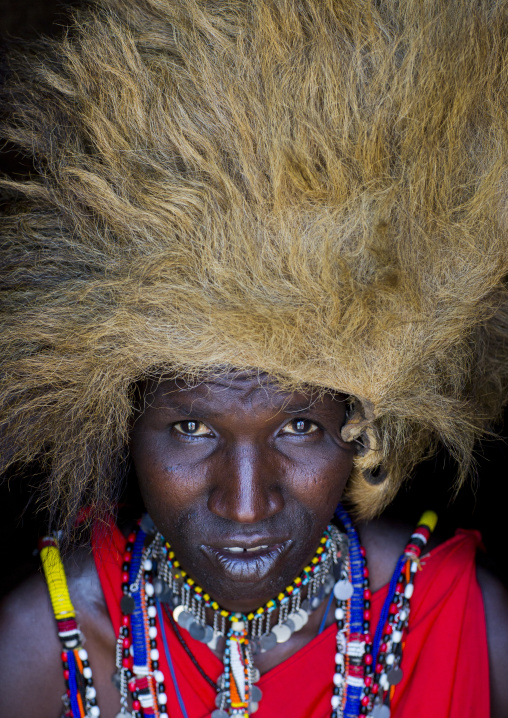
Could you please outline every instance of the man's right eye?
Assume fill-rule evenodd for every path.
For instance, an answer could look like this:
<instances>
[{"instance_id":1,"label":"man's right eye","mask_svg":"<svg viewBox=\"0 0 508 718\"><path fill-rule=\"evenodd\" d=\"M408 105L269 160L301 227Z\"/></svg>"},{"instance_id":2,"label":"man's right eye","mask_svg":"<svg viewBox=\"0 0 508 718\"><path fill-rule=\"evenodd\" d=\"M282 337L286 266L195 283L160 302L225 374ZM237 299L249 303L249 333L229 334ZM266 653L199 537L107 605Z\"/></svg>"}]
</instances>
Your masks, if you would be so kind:
<instances>
[{"instance_id":1,"label":"man's right eye","mask_svg":"<svg viewBox=\"0 0 508 718\"><path fill-rule=\"evenodd\" d=\"M173 428L179 433L186 436L201 436L210 435L211 433L210 429L203 422L195 420L188 420L182 421L173 424Z\"/></svg>"}]
</instances>

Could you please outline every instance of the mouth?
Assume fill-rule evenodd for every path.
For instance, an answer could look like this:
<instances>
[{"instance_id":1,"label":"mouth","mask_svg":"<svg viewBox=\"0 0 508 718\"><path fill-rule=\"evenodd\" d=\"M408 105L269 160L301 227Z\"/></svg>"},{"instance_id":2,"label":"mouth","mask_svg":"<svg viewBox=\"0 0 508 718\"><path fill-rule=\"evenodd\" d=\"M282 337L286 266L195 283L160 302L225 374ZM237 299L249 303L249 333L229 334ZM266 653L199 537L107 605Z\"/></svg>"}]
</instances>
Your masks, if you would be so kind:
<instances>
[{"instance_id":1,"label":"mouth","mask_svg":"<svg viewBox=\"0 0 508 718\"><path fill-rule=\"evenodd\" d=\"M226 544L214 546L202 544L201 549L216 569L235 581L250 582L259 581L267 577L277 566L292 545L293 540L265 539L247 542L232 540Z\"/></svg>"}]
</instances>

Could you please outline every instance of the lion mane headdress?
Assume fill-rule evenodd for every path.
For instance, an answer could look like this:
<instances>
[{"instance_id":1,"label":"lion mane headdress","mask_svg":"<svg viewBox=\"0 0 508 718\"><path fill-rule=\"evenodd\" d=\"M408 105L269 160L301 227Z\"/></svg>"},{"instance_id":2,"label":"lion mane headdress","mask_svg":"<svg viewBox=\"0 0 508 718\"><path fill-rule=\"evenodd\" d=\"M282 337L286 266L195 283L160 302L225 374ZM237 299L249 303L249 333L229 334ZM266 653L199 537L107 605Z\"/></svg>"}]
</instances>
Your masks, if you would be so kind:
<instances>
[{"instance_id":1,"label":"lion mane headdress","mask_svg":"<svg viewBox=\"0 0 508 718\"><path fill-rule=\"evenodd\" d=\"M506 402L508 385L507 240L508 15L506 2L491 0L235 0L106 0L77 13L65 37L13 56L4 94L9 116L3 136L33 159L36 170L29 179L2 182L11 200L2 226L1 441L1 470L35 460L44 461L46 501L69 523L81 506L104 507L116 491L125 466L135 382L161 373L193 379L233 369L267 372L287 390L311 386L346 393L355 405L342 433L358 447L349 492L360 516L370 517L386 505L415 464L441 443L456 457L462 479L470 466L474 443Z\"/></svg>"}]
</instances>

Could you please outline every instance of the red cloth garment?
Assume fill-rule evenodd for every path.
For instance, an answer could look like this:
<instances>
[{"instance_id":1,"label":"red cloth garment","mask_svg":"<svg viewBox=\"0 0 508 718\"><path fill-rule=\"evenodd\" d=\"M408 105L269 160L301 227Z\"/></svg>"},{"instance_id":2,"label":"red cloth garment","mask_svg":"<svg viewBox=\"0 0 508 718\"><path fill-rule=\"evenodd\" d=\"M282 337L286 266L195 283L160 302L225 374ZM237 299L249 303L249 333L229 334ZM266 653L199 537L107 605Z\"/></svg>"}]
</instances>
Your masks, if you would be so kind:
<instances>
[{"instance_id":1,"label":"red cloth garment","mask_svg":"<svg viewBox=\"0 0 508 718\"><path fill-rule=\"evenodd\" d=\"M422 559L423 569L417 573L407 636L402 659L403 679L396 687L392 701L392 718L489 718L489 678L487 644L483 601L475 571L475 554L480 541L479 532L459 530L454 537L439 546ZM255 718L329 718L332 689L336 627L331 626L287 660L262 676L257 684L264 693ZM214 707L216 693L200 674L182 647L166 617L165 629L179 687L189 718L208 718ZM112 524L110 537L93 538L94 557L110 616L116 633L120 626L121 564L126 541L116 526ZM193 639L184 631L185 639L194 656L207 675L215 681L223 670L222 662L203 644ZM166 677L167 707L170 718L181 718L182 714L160 640L160 665ZM386 586L373 594L371 602L372 626L376 626L388 590Z\"/></svg>"}]
</instances>

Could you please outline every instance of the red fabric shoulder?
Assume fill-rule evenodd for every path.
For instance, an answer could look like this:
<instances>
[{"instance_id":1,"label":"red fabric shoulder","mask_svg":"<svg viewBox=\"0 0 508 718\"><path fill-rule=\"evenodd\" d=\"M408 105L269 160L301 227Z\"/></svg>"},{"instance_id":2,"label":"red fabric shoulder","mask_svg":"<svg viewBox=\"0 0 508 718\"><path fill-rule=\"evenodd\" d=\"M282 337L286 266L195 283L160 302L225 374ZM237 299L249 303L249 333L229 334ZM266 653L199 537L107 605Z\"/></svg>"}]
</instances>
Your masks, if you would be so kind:
<instances>
[{"instance_id":1,"label":"red fabric shoulder","mask_svg":"<svg viewBox=\"0 0 508 718\"><path fill-rule=\"evenodd\" d=\"M403 680L395 689L392 701L392 718L480 718L489 718L489 678L487 645L483 602L475 571L475 553L481 541L479 533L474 531L458 531L454 537L439 546L422 559L422 570L417 573L402 664ZM255 718L272 718L276 716L290 716L294 718L329 718L335 648L335 629L332 625L289 659L261 677L258 684L264 694ZM121 564L126 540L113 522L109 529L94 534L93 549L97 569L115 632L120 626ZM189 718L208 718L214 708L215 692L199 673L175 636L170 623L166 620L165 629L178 683ZM209 677L216 680L222 671L222 664L208 648L185 633L185 639L194 656ZM161 667L167 677L168 713L179 717L181 713L165 656L161 654ZM373 626L377 623L387 591L385 587L373 594L371 603Z\"/></svg>"}]
</instances>

